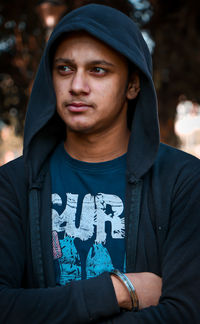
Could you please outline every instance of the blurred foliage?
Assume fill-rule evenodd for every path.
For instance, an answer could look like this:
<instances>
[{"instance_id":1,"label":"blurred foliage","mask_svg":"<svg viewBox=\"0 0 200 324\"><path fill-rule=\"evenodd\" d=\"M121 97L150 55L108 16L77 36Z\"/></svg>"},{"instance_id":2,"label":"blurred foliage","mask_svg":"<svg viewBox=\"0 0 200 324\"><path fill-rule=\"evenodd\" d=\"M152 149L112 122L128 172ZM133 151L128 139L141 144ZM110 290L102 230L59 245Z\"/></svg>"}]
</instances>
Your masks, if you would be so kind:
<instances>
[{"instance_id":1,"label":"blurred foliage","mask_svg":"<svg viewBox=\"0 0 200 324\"><path fill-rule=\"evenodd\" d=\"M195 0L170 0L164 1L154 0L150 0L154 10L154 14L149 22L145 27L151 31L151 34L156 44L153 56L154 68L154 79L157 91L159 104L159 112L161 128L162 140L173 145L177 145L177 139L174 135L174 122L176 111L176 107L179 101L185 99L200 103L200 93L199 89L200 85L200 12L200 2Z\"/></svg>"},{"instance_id":2,"label":"blurred foliage","mask_svg":"<svg viewBox=\"0 0 200 324\"><path fill-rule=\"evenodd\" d=\"M200 102L199 86L200 44L200 3L194 0L170 0L166 1L156 0L134 0L130 1L126 0L65 0L64 2L67 6L67 11L89 3L101 3L109 5L122 11L134 19L142 29L149 33L156 45L153 52L154 70L154 79L157 91L159 104L159 113L161 125L161 133L163 141L173 145L177 145L177 140L174 131L174 121L177 103L182 95L191 100ZM7 121L15 116L17 121L16 132L21 135L23 131L23 125L27 102L36 70L45 44L45 37L46 33L36 13L36 6L37 2L32 0L27 1L23 0L9 0L0 3L0 119Z\"/></svg>"},{"instance_id":3,"label":"blurred foliage","mask_svg":"<svg viewBox=\"0 0 200 324\"><path fill-rule=\"evenodd\" d=\"M25 112L30 90L42 51L44 44L44 31L38 18L35 13L35 1L31 0L28 1L24 0L15 1L11 0L2 1L0 5L0 105L0 119L8 124L15 117L16 122L15 129L17 134L22 134Z\"/></svg>"}]
</instances>

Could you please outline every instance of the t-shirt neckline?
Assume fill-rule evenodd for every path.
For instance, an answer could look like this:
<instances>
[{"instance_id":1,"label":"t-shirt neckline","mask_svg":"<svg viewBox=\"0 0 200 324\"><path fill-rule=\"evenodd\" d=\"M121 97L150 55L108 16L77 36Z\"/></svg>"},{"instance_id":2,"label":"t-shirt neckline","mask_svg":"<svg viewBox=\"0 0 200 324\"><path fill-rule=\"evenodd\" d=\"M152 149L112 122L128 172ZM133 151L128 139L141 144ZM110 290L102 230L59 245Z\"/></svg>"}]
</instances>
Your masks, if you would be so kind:
<instances>
[{"instance_id":1,"label":"t-shirt neckline","mask_svg":"<svg viewBox=\"0 0 200 324\"><path fill-rule=\"evenodd\" d=\"M64 145L63 141L60 146L61 152L62 150L62 155L65 160L65 162L73 168L76 169L83 171L83 170L88 171L98 171L98 173L102 171L103 172L111 170L115 170L124 169L126 162L127 153L124 154L118 157L108 161L100 162L87 162L76 159L69 155L64 146Z\"/></svg>"}]
</instances>

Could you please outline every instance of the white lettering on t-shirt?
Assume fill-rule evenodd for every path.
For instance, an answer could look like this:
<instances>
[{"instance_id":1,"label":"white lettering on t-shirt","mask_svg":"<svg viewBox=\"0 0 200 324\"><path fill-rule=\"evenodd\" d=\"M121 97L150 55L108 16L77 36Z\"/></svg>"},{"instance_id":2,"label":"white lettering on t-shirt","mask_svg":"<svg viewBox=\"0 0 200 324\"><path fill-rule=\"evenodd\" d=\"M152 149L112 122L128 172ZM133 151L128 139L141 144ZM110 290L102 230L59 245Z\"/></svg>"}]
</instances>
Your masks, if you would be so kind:
<instances>
[{"instance_id":1,"label":"white lettering on t-shirt","mask_svg":"<svg viewBox=\"0 0 200 324\"><path fill-rule=\"evenodd\" d=\"M95 196L93 196L90 194L86 194L83 200L79 226L76 226L76 217L79 194L66 193L66 205L64 211L60 214L54 209L52 209L52 230L58 232L64 232L66 236L74 238L78 238L84 241L89 239L93 236L96 226L96 234L95 243L105 243L107 234L105 230L105 226L106 222L111 222L111 234L112 238L124 238L125 234L125 227L124 218L120 217L122 214L124 208L122 200L118 196L109 194L99 193ZM53 205L62 206L62 200L60 196L56 193L52 195L52 201Z\"/></svg>"}]
</instances>

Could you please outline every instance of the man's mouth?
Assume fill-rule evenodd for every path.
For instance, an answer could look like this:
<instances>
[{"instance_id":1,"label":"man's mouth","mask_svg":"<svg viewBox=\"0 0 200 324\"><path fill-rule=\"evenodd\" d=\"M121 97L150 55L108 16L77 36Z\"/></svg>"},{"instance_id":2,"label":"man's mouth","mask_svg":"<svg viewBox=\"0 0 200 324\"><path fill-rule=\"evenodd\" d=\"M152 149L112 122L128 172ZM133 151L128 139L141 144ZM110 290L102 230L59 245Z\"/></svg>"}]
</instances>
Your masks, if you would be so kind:
<instances>
[{"instance_id":1,"label":"man's mouth","mask_svg":"<svg viewBox=\"0 0 200 324\"><path fill-rule=\"evenodd\" d=\"M67 109L71 112L82 112L86 111L91 108L92 108L92 105L88 104L84 102L70 102L72 103L67 103L66 105Z\"/></svg>"}]
</instances>

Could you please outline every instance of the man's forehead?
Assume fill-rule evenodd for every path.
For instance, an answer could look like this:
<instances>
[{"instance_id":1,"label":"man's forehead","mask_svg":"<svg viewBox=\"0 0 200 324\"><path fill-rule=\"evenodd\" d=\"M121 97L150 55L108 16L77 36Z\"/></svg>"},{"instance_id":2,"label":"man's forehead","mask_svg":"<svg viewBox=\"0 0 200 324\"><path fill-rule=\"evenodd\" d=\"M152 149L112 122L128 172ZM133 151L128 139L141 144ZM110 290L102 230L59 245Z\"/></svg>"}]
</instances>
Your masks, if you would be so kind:
<instances>
[{"instance_id":1,"label":"man's forehead","mask_svg":"<svg viewBox=\"0 0 200 324\"><path fill-rule=\"evenodd\" d=\"M84 48L88 46L88 54L91 47L96 49L96 52L100 51L102 53L109 53L112 55L117 57L122 60L127 62L127 60L124 55L123 55L114 49L103 41L97 37L92 35L86 31L82 30L77 30L79 31L74 31L61 35L57 41L54 47L54 53L58 53L60 48L62 48L62 50L69 49L70 51L70 45L72 44L78 46L76 47L80 49L81 52L82 48ZM55 60L55 56L54 54L54 58Z\"/></svg>"},{"instance_id":2,"label":"man's forehead","mask_svg":"<svg viewBox=\"0 0 200 324\"><path fill-rule=\"evenodd\" d=\"M74 39L76 41L77 39L86 38L88 39L88 42L91 38L91 42L93 40L107 47L111 47L97 37L95 36L94 36L88 32L83 30L76 30L78 31L73 31L66 33L62 34L58 39L56 43L56 48L63 42L69 40L69 39L72 40Z\"/></svg>"}]
</instances>

